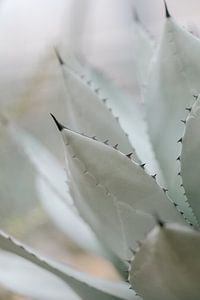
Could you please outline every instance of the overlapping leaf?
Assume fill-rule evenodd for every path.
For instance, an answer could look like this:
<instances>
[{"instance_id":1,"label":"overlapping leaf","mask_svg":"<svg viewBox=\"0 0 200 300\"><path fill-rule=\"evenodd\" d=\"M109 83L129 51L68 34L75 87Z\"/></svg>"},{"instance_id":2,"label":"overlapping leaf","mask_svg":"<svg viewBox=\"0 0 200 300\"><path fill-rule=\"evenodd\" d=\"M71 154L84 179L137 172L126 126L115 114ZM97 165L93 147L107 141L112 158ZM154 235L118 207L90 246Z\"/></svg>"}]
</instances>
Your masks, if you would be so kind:
<instances>
[{"instance_id":1,"label":"overlapping leaf","mask_svg":"<svg viewBox=\"0 0 200 300\"><path fill-rule=\"evenodd\" d=\"M163 177L158 163L156 160L147 132L147 127L144 120L143 99L143 91L147 80L150 63L153 53L152 43L139 24L135 24L134 29L134 37L133 35L134 43L133 52L136 58L134 62L134 72L135 76L134 83L134 94L131 96L122 91L99 71L91 67L88 69L87 74L88 78L91 78L97 90L100 88L98 95L105 103L107 109L111 109L113 115L117 117L121 126L128 136L130 142L134 148L138 157L142 163L146 163L146 170L151 174L157 174L160 184L165 185Z\"/></svg>"},{"instance_id":2,"label":"overlapping leaf","mask_svg":"<svg viewBox=\"0 0 200 300\"><path fill-rule=\"evenodd\" d=\"M188 227L177 224L167 224L162 227L157 227L148 235L131 264L130 281L136 292L145 299L152 300L178 300L176 299L186 300L190 299L195 300L199 300L200 288L199 282L200 270L200 262L199 258L200 246L200 233L197 231Z\"/></svg>"},{"instance_id":3,"label":"overlapping leaf","mask_svg":"<svg viewBox=\"0 0 200 300\"><path fill-rule=\"evenodd\" d=\"M50 272L52 276L55 275L59 281L60 280L66 284L79 295L81 299L86 300L95 300L93 299L102 300L102 299L109 300L134 300L134 294L130 291L128 289L126 284L120 282L118 283L113 283L108 281L97 279L86 274L78 271L67 265L63 265L53 261L48 260L38 256L31 250L26 249L23 245L13 239L2 232L0 234L0 249L16 255L19 257L23 258L39 267L44 270Z\"/></svg>"},{"instance_id":4,"label":"overlapping leaf","mask_svg":"<svg viewBox=\"0 0 200 300\"><path fill-rule=\"evenodd\" d=\"M158 213L163 219L183 222L182 218L161 188L157 184L151 176L147 175L141 166L133 162L127 156L116 150L102 143L76 133L64 128L62 132L66 147L68 168L70 172L70 183L75 202L82 216L91 226L95 231L99 238L109 246L121 259L129 257L129 247L136 247L136 240L143 238L145 233L154 225L153 213ZM138 220L140 225L138 226Z\"/></svg>"},{"instance_id":5,"label":"overlapping leaf","mask_svg":"<svg viewBox=\"0 0 200 300\"><path fill-rule=\"evenodd\" d=\"M38 190L40 198L47 211L57 225L73 240L83 249L91 251L100 255L105 255L103 250L92 231L84 221L80 217L76 209L73 204L73 200L70 194L68 185L65 183L66 179L66 175L63 169L55 157L38 141L29 134L22 130L14 126L10 126L9 128L12 135L17 142L23 149L38 173Z\"/></svg>"},{"instance_id":6,"label":"overlapping leaf","mask_svg":"<svg viewBox=\"0 0 200 300\"><path fill-rule=\"evenodd\" d=\"M0 251L0 266L1 264L0 273L0 281L1 285L14 292L18 294L32 299L43 300L65 300L67 296L67 298L71 300L80 300L80 298L65 284L53 275L48 272L21 258L17 256L4 251Z\"/></svg>"},{"instance_id":7,"label":"overlapping leaf","mask_svg":"<svg viewBox=\"0 0 200 300\"><path fill-rule=\"evenodd\" d=\"M185 189L186 195L190 204L191 205L196 216L200 224L200 98L196 103L195 103L189 116L187 119L184 135L182 141L181 165L181 173L183 180L183 185Z\"/></svg>"},{"instance_id":8,"label":"overlapping leaf","mask_svg":"<svg viewBox=\"0 0 200 300\"><path fill-rule=\"evenodd\" d=\"M182 187L180 187L181 183L181 178L177 176L180 170L179 158L181 146L177 143L183 135L184 123L187 113L185 109L191 106L193 102L193 95L199 93L200 87L199 83L200 71L199 57L200 47L200 41L189 33L182 29L169 17L166 21L165 27L161 43L149 76L149 84L145 97L147 109L147 118L149 131L157 159L158 159L166 181L170 197L175 200L187 217L192 223L197 223L186 201Z\"/></svg>"},{"instance_id":9,"label":"overlapping leaf","mask_svg":"<svg viewBox=\"0 0 200 300\"><path fill-rule=\"evenodd\" d=\"M105 106L93 90L87 86L87 84L73 71L67 66L62 65L67 94L66 97L66 108L67 106L66 115L67 125L76 130L84 133L90 136L95 136L102 141L108 140L113 145L119 144L119 148L125 153L132 151L134 152L133 148L129 142L126 135L123 131L119 125L118 121L113 116ZM135 159L137 160L136 154Z\"/></svg>"}]
</instances>

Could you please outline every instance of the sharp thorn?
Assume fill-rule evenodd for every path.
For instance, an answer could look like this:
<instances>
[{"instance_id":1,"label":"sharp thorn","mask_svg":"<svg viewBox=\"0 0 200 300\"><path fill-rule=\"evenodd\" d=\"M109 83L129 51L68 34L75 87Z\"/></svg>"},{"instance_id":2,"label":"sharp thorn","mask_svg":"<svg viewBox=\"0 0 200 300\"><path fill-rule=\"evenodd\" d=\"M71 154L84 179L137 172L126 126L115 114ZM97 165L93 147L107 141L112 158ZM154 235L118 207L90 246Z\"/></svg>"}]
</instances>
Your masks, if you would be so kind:
<instances>
[{"instance_id":1,"label":"sharp thorn","mask_svg":"<svg viewBox=\"0 0 200 300\"><path fill-rule=\"evenodd\" d=\"M137 242L139 249L142 245L142 242L141 241L137 241Z\"/></svg>"},{"instance_id":2,"label":"sharp thorn","mask_svg":"<svg viewBox=\"0 0 200 300\"><path fill-rule=\"evenodd\" d=\"M143 170L146 164L144 163L139 165L141 166L139 167L141 167Z\"/></svg>"},{"instance_id":3,"label":"sharp thorn","mask_svg":"<svg viewBox=\"0 0 200 300\"><path fill-rule=\"evenodd\" d=\"M184 109L188 111L191 112L192 108L190 107L187 107Z\"/></svg>"},{"instance_id":4,"label":"sharp thorn","mask_svg":"<svg viewBox=\"0 0 200 300\"><path fill-rule=\"evenodd\" d=\"M171 16L168 9L166 1L164 1L165 8L165 12L166 18L170 18Z\"/></svg>"},{"instance_id":5,"label":"sharp thorn","mask_svg":"<svg viewBox=\"0 0 200 300\"><path fill-rule=\"evenodd\" d=\"M140 21L136 7L133 9L133 18L135 23L140 23Z\"/></svg>"},{"instance_id":6,"label":"sharp thorn","mask_svg":"<svg viewBox=\"0 0 200 300\"><path fill-rule=\"evenodd\" d=\"M131 264L131 260L124 260L129 264Z\"/></svg>"},{"instance_id":7,"label":"sharp thorn","mask_svg":"<svg viewBox=\"0 0 200 300\"><path fill-rule=\"evenodd\" d=\"M112 147L117 150L118 148L118 144L116 144Z\"/></svg>"},{"instance_id":8,"label":"sharp thorn","mask_svg":"<svg viewBox=\"0 0 200 300\"><path fill-rule=\"evenodd\" d=\"M65 126L58 122L54 115L52 114L50 114L52 117L59 131L61 131L66 128Z\"/></svg>"},{"instance_id":9,"label":"sharp thorn","mask_svg":"<svg viewBox=\"0 0 200 300\"><path fill-rule=\"evenodd\" d=\"M150 176L154 179L156 179L157 174L155 174Z\"/></svg>"},{"instance_id":10,"label":"sharp thorn","mask_svg":"<svg viewBox=\"0 0 200 300\"><path fill-rule=\"evenodd\" d=\"M64 65L65 64L61 56L56 47L54 49L55 53L60 65Z\"/></svg>"},{"instance_id":11,"label":"sharp thorn","mask_svg":"<svg viewBox=\"0 0 200 300\"><path fill-rule=\"evenodd\" d=\"M162 228L165 226L165 222L162 220L160 218L157 214L154 214L155 220L158 226Z\"/></svg>"},{"instance_id":12,"label":"sharp thorn","mask_svg":"<svg viewBox=\"0 0 200 300\"><path fill-rule=\"evenodd\" d=\"M126 155L130 160L133 154L132 152Z\"/></svg>"},{"instance_id":13,"label":"sharp thorn","mask_svg":"<svg viewBox=\"0 0 200 300\"><path fill-rule=\"evenodd\" d=\"M136 251L134 249L130 248L129 247L130 252L134 255L136 254Z\"/></svg>"},{"instance_id":14,"label":"sharp thorn","mask_svg":"<svg viewBox=\"0 0 200 300\"><path fill-rule=\"evenodd\" d=\"M108 145L109 144L109 140L105 140L104 143L104 144Z\"/></svg>"},{"instance_id":15,"label":"sharp thorn","mask_svg":"<svg viewBox=\"0 0 200 300\"><path fill-rule=\"evenodd\" d=\"M178 156L176 160L179 161L180 161L180 156Z\"/></svg>"},{"instance_id":16,"label":"sharp thorn","mask_svg":"<svg viewBox=\"0 0 200 300\"><path fill-rule=\"evenodd\" d=\"M178 143L182 143L182 139L183 141L182 137L176 142Z\"/></svg>"},{"instance_id":17,"label":"sharp thorn","mask_svg":"<svg viewBox=\"0 0 200 300\"><path fill-rule=\"evenodd\" d=\"M169 189L163 188L164 193L166 193L168 190Z\"/></svg>"},{"instance_id":18,"label":"sharp thorn","mask_svg":"<svg viewBox=\"0 0 200 300\"><path fill-rule=\"evenodd\" d=\"M181 120L182 123L186 124L186 120Z\"/></svg>"},{"instance_id":19,"label":"sharp thorn","mask_svg":"<svg viewBox=\"0 0 200 300\"><path fill-rule=\"evenodd\" d=\"M179 173L176 175L181 176L181 172L177 172Z\"/></svg>"},{"instance_id":20,"label":"sharp thorn","mask_svg":"<svg viewBox=\"0 0 200 300\"><path fill-rule=\"evenodd\" d=\"M89 86L90 86L92 82L90 81L92 80L88 80L87 83Z\"/></svg>"}]
</instances>

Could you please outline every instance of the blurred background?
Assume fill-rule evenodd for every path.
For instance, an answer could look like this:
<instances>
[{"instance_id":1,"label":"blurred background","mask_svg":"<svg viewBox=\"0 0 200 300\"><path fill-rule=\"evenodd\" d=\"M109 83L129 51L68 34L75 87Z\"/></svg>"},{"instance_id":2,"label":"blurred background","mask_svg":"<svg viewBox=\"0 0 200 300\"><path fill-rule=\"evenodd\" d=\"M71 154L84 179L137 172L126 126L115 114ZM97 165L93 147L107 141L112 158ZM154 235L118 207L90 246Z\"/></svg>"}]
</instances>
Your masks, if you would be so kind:
<instances>
[{"instance_id":1,"label":"blurred background","mask_svg":"<svg viewBox=\"0 0 200 300\"><path fill-rule=\"evenodd\" d=\"M134 89L134 63L132 33L132 24L136 9L141 24L156 46L161 35L165 12L162 0L45 0L38 1L31 0L0 0L0 120L4 114L12 122L25 129L40 140L60 161L64 169L64 155L60 137L49 115L51 111L65 124L66 94L60 67L56 58L54 48L58 49L65 61L70 62L71 53L75 53L89 63L101 70L120 87L130 94ZM3 230L42 252L52 257L66 261L79 268L100 277L117 280L118 276L111 265L102 259L87 254L82 250L54 225L41 204L35 182L35 171L27 158L8 133L5 126L0 121L0 225ZM198 36L200 25L200 0L167 0L168 7L171 14L175 19ZM14 295L2 287L0 294L0 299L25 299Z\"/></svg>"}]
</instances>

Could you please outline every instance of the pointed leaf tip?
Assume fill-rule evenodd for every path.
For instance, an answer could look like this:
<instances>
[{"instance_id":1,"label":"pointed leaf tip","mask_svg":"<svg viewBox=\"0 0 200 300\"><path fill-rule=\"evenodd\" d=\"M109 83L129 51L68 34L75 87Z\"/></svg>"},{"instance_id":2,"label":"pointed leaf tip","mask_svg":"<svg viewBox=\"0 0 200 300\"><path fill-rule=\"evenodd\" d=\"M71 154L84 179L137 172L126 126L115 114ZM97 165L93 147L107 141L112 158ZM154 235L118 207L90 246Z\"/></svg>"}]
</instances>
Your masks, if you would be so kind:
<instances>
[{"instance_id":1,"label":"pointed leaf tip","mask_svg":"<svg viewBox=\"0 0 200 300\"><path fill-rule=\"evenodd\" d=\"M65 126L58 122L54 115L52 114L50 114L52 117L59 131L61 131L65 128L67 128Z\"/></svg>"},{"instance_id":2,"label":"pointed leaf tip","mask_svg":"<svg viewBox=\"0 0 200 300\"><path fill-rule=\"evenodd\" d=\"M164 1L165 8L165 12L166 18L170 18L171 16L168 9L166 1Z\"/></svg>"},{"instance_id":3,"label":"pointed leaf tip","mask_svg":"<svg viewBox=\"0 0 200 300\"><path fill-rule=\"evenodd\" d=\"M161 219L158 215L159 214L154 214L154 217L157 225L162 228L165 226L165 222L162 220Z\"/></svg>"},{"instance_id":4,"label":"pointed leaf tip","mask_svg":"<svg viewBox=\"0 0 200 300\"><path fill-rule=\"evenodd\" d=\"M135 22L136 23L140 23L140 21L136 7L133 9L133 18Z\"/></svg>"},{"instance_id":5,"label":"pointed leaf tip","mask_svg":"<svg viewBox=\"0 0 200 300\"><path fill-rule=\"evenodd\" d=\"M60 65L64 65L65 64L60 54L57 49L58 48L54 48L55 53Z\"/></svg>"}]
</instances>

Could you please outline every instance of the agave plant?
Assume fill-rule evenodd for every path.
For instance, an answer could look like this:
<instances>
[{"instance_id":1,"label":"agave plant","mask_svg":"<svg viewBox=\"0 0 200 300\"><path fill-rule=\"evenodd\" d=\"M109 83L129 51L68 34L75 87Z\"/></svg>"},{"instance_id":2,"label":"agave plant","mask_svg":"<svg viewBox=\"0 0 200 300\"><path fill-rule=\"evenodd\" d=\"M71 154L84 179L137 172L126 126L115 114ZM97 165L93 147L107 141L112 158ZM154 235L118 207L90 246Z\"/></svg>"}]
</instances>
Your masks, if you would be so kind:
<instances>
[{"instance_id":1,"label":"agave plant","mask_svg":"<svg viewBox=\"0 0 200 300\"><path fill-rule=\"evenodd\" d=\"M157 300L200 299L199 279L200 273L200 235L199 231L200 211L199 199L200 147L199 129L200 123L200 99L197 95L200 91L200 65L199 61L200 41L194 36L178 26L169 13L166 6L166 18L164 31L160 45L154 50L147 36L139 24L135 24L135 52L138 56L135 62L135 69L137 80L137 92L130 97L119 89L96 69L88 67L84 69L80 66L68 67L57 53L66 85L67 99L67 119L66 126L62 125L53 117L63 139L66 155L67 187L64 183L64 174L58 162L47 150L28 134L11 124L8 127L12 135L23 148L37 169L37 188L49 213L63 230L83 248L105 257L112 262L121 275L122 280L116 283L94 278L69 266L42 257L5 234L0 233L0 249L4 251L2 262L8 271L1 274L0 281L9 288L17 292L35 299L131 300L138 299Z\"/></svg>"}]
</instances>

